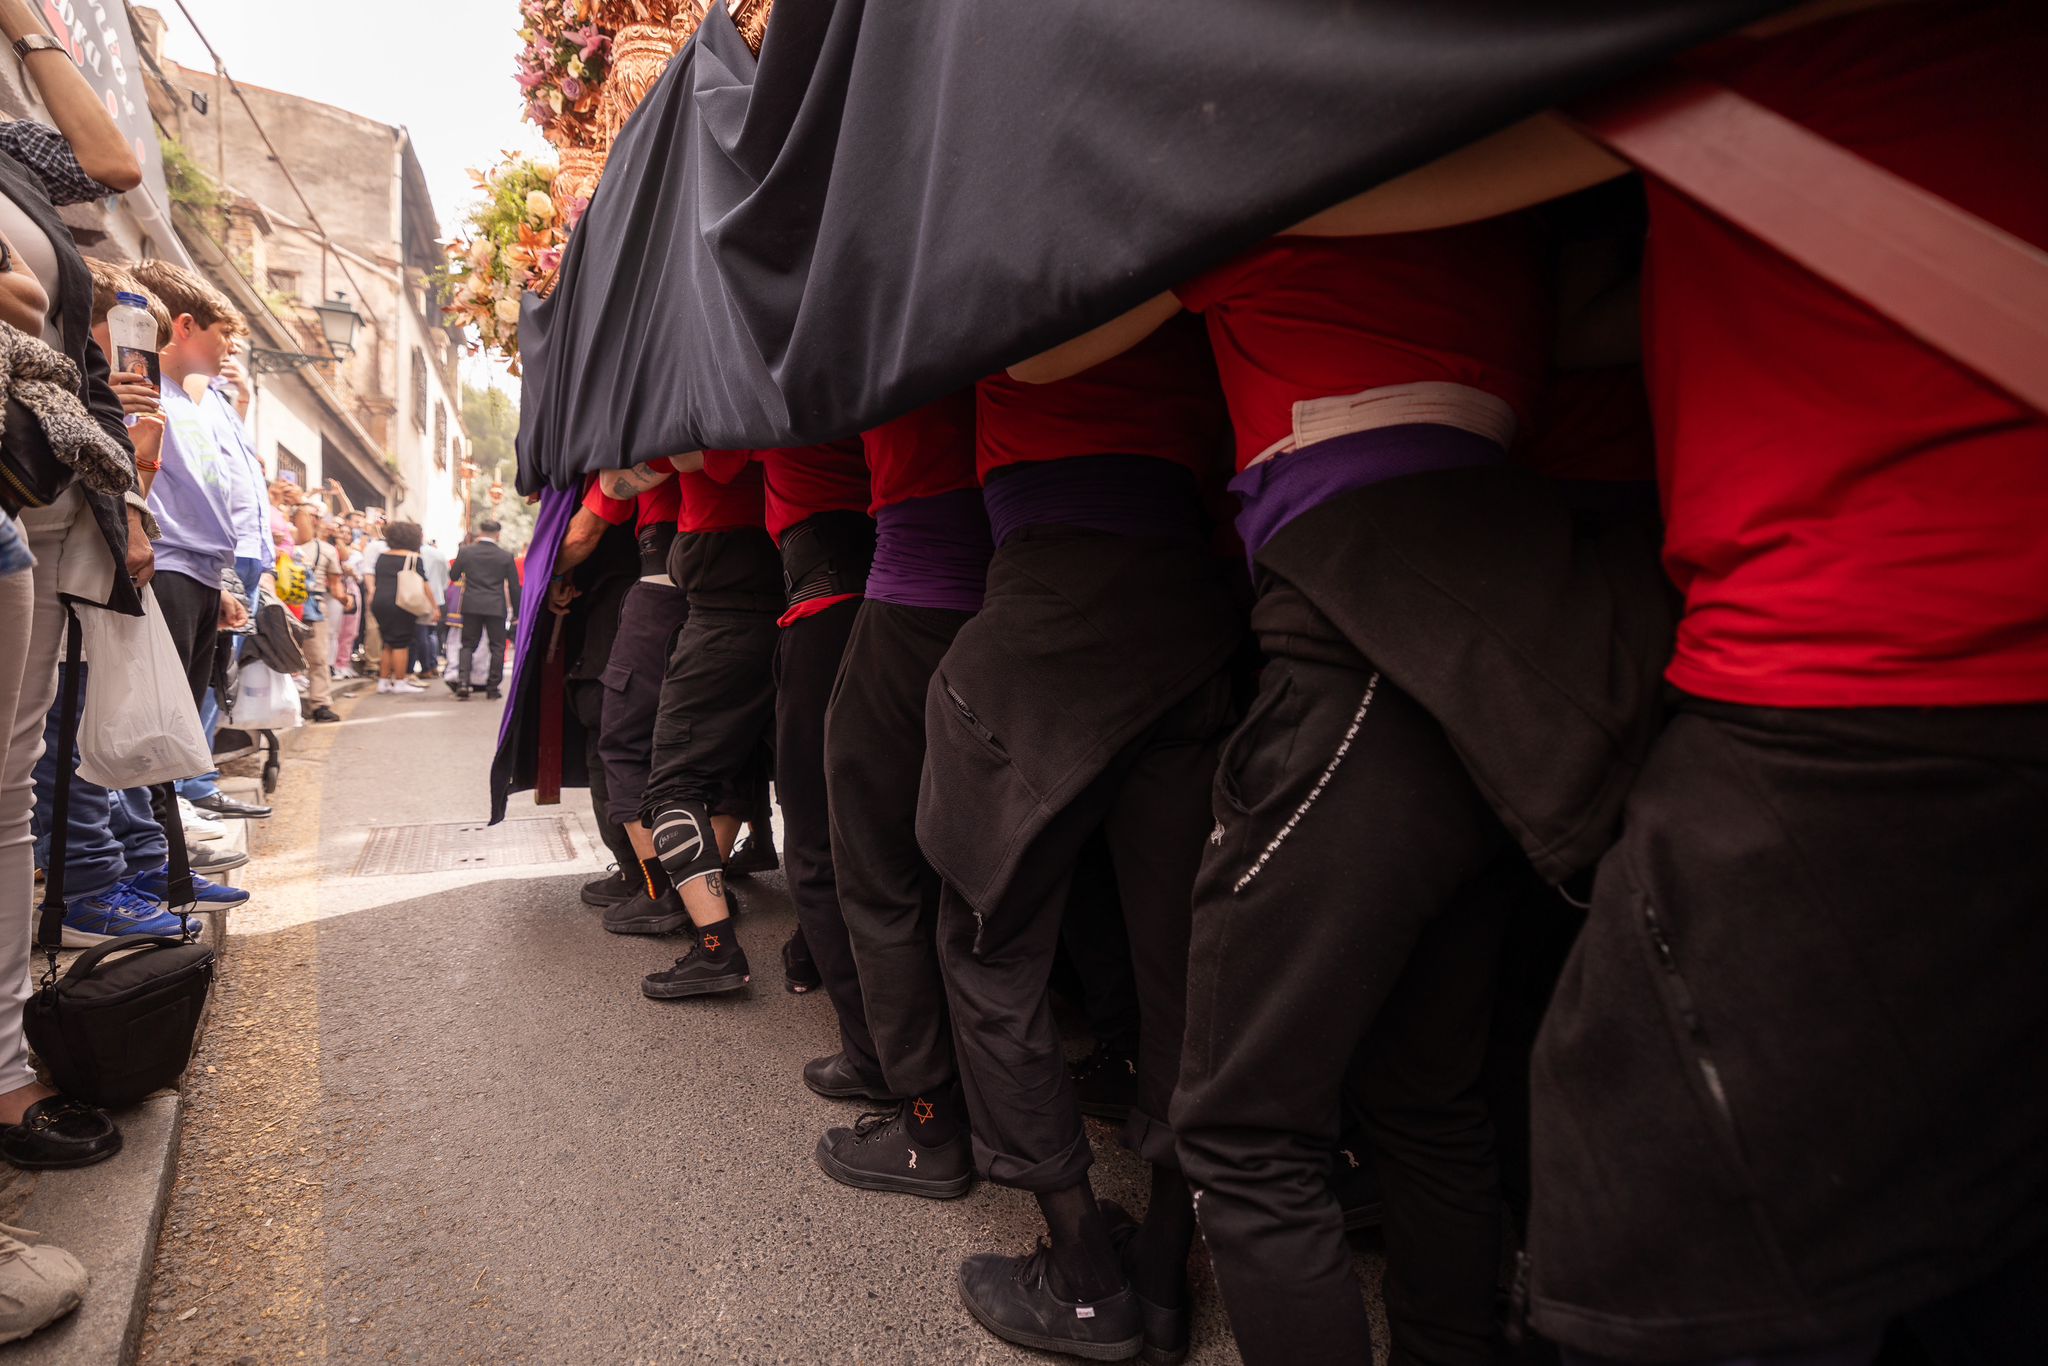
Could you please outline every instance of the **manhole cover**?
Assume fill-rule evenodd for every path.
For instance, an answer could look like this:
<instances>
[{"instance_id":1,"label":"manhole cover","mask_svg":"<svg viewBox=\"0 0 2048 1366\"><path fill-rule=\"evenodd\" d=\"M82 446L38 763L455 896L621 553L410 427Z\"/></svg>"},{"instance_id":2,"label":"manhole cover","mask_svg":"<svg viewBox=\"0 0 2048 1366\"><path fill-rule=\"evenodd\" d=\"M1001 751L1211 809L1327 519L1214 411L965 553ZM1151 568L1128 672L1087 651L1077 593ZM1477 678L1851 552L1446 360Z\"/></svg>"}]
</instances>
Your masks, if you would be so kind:
<instances>
[{"instance_id":1,"label":"manhole cover","mask_svg":"<svg viewBox=\"0 0 2048 1366\"><path fill-rule=\"evenodd\" d=\"M577 857L571 816L512 819L493 826L480 822L453 822L391 827L373 827L354 871L354 876L378 876L568 862Z\"/></svg>"}]
</instances>

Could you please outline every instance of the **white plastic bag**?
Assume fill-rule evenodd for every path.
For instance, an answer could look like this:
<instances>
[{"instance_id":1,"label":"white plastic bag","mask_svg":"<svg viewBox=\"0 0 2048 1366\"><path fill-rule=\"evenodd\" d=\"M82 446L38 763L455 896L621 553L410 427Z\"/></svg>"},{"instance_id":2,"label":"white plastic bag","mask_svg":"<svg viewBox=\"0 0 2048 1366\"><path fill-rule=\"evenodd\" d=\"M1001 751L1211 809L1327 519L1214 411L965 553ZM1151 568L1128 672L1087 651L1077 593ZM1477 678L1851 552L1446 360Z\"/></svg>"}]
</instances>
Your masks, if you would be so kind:
<instances>
[{"instance_id":1,"label":"white plastic bag","mask_svg":"<svg viewBox=\"0 0 2048 1366\"><path fill-rule=\"evenodd\" d=\"M490 653L487 644L475 651L471 664L469 686L473 688L484 688L487 684L490 661ZM444 667L443 681L454 686L459 676L459 664L460 648L459 643L451 642L447 662Z\"/></svg>"},{"instance_id":2,"label":"white plastic bag","mask_svg":"<svg viewBox=\"0 0 2048 1366\"><path fill-rule=\"evenodd\" d=\"M88 667L78 739L80 777L109 789L119 790L193 777L213 769L211 754L183 666L151 588L142 589L143 616L134 617L90 606L77 608Z\"/></svg>"},{"instance_id":3,"label":"white plastic bag","mask_svg":"<svg viewBox=\"0 0 2048 1366\"><path fill-rule=\"evenodd\" d=\"M301 725L299 692L290 675L277 672L253 657L241 663L239 692L228 720L232 726L245 730L285 730Z\"/></svg>"}]
</instances>

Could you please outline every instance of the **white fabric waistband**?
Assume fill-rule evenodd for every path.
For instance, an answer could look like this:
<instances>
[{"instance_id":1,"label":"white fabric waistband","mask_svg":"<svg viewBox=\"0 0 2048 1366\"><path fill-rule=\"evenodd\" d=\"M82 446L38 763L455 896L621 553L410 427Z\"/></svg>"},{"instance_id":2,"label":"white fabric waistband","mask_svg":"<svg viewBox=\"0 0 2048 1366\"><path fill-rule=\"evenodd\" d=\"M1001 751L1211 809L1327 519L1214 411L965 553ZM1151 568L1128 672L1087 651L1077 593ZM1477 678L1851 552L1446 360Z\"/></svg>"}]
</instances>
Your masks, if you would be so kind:
<instances>
[{"instance_id":1,"label":"white fabric waistband","mask_svg":"<svg viewBox=\"0 0 2048 1366\"><path fill-rule=\"evenodd\" d=\"M1505 449L1512 443L1517 427L1514 411L1503 399L1469 386L1450 382L1420 382L1372 388L1355 394L1298 401L1292 406L1293 430L1250 462L1254 466L1282 454L1346 435L1391 426L1428 423L1456 428L1496 442Z\"/></svg>"},{"instance_id":2,"label":"white fabric waistband","mask_svg":"<svg viewBox=\"0 0 2048 1366\"><path fill-rule=\"evenodd\" d=\"M662 573L641 576L638 582L670 587L675 586L670 574Z\"/></svg>"}]
</instances>

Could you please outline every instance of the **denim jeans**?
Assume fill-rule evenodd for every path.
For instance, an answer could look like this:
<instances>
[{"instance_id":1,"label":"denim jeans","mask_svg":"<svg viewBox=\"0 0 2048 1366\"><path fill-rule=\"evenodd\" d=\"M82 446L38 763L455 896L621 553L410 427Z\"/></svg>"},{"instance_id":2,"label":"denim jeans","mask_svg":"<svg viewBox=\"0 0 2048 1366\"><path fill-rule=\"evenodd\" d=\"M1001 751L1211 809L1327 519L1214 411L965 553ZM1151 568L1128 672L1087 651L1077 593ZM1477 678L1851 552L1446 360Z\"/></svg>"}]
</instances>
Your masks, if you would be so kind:
<instances>
[{"instance_id":1,"label":"denim jeans","mask_svg":"<svg viewBox=\"0 0 2048 1366\"><path fill-rule=\"evenodd\" d=\"M179 781L176 785L178 795L189 801L195 801L215 795L218 791L219 772L215 771ZM221 717L215 690L208 687L200 703L200 718L211 753L214 748Z\"/></svg>"},{"instance_id":2,"label":"denim jeans","mask_svg":"<svg viewBox=\"0 0 2048 1366\"><path fill-rule=\"evenodd\" d=\"M65 846L65 892L67 903L106 893L116 884L165 865L168 857L167 840L151 809L148 790L110 791L77 775L75 752ZM43 754L34 767L35 802L33 824L37 865L49 868L53 830L51 818L55 804L62 690L60 665L59 701L50 708L45 725Z\"/></svg>"}]
</instances>

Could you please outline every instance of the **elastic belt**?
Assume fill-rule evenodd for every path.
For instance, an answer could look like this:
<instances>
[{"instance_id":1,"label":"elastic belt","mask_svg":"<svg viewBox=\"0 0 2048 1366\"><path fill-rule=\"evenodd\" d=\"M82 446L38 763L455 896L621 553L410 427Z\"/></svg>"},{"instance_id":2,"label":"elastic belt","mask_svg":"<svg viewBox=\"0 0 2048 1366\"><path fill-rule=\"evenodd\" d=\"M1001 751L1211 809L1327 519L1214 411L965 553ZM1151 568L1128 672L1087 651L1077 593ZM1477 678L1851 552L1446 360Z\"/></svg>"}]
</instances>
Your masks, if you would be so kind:
<instances>
[{"instance_id":1,"label":"elastic belt","mask_svg":"<svg viewBox=\"0 0 2048 1366\"><path fill-rule=\"evenodd\" d=\"M1246 468L1283 454L1356 433L1389 427L1426 424L1457 429L1489 440L1503 449L1512 446L1517 424L1513 409L1502 399L1470 386L1449 382L1420 382L1376 387L1354 394L1299 401L1292 405L1292 431L1261 453Z\"/></svg>"},{"instance_id":2,"label":"elastic belt","mask_svg":"<svg viewBox=\"0 0 2048 1366\"><path fill-rule=\"evenodd\" d=\"M835 511L816 514L785 531L780 544L786 604L791 607L820 598L862 593L875 550L875 524L862 512Z\"/></svg>"}]
</instances>

